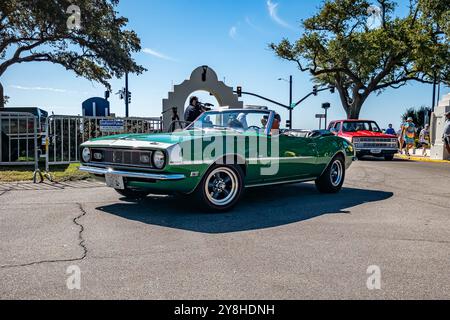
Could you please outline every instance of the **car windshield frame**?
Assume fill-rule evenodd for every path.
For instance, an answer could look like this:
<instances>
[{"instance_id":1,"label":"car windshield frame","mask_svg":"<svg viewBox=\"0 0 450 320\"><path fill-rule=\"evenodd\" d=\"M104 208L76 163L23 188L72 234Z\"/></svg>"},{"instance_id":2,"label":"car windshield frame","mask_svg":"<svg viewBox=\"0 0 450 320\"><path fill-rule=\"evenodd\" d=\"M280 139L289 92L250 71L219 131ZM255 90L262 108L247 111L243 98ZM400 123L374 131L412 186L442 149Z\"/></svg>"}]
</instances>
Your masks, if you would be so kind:
<instances>
[{"instance_id":1,"label":"car windshield frame","mask_svg":"<svg viewBox=\"0 0 450 320\"><path fill-rule=\"evenodd\" d=\"M350 133L355 132L364 131L368 131L378 133L382 133L381 129L375 121L344 121L342 127L342 132ZM368 124L370 128L370 130L360 129L362 130L356 130L356 129L358 125L359 124ZM348 130L348 124L352 124L355 129L355 130ZM374 130L375 127L378 130ZM347 124L347 128L346 126Z\"/></svg>"},{"instance_id":2,"label":"car windshield frame","mask_svg":"<svg viewBox=\"0 0 450 320\"><path fill-rule=\"evenodd\" d=\"M226 110L213 110L205 112L197 118L197 119L184 129L185 131L196 130L205 130L204 126L197 127L196 124L200 123L204 123L205 117L211 117L219 115L234 114L238 113L240 114L244 113L248 115L249 114L260 114L262 118L267 115L267 124L265 128L261 125L260 130L264 132L267 136L270 134L273 124L275 115L274 111L268 110L239 109L228 109ZM214 126L206 128L209 130L231 130L244 133L250 130L240 130L232 127L226 126Z\"/></svg>"}]
</instances>

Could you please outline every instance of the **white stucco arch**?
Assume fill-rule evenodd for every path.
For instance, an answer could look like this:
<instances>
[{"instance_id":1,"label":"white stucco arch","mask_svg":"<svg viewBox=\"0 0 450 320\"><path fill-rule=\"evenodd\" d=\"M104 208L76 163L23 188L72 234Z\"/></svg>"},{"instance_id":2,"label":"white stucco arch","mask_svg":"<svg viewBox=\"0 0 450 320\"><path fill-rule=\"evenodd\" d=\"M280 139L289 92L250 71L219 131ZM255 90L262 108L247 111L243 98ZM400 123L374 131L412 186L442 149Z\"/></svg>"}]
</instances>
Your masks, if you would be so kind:
<instances>
[{"instance_id":1,"label":"white stucco arch","mask_svg":"<svg viewBox=\"0 0 450 320\"><path fill-rule=\"evenodd\" d=\"M192 73L189 79L178 85L174 85L174 91L168 93L168 99L163 99L163 116L164 128L168 128L170 126L172 115L172 108L176 107L181 120L183 118L185 107L185 103L191 94L197 91L205 91L211 93L217 100L220 106L229 106L235 108L243 108L243 102L239 100L237 95L233 93L233 88L225 85L225 83L219 80L215 71L207 66L202 66L195 69Z\"/></svg>"}]
</instances>

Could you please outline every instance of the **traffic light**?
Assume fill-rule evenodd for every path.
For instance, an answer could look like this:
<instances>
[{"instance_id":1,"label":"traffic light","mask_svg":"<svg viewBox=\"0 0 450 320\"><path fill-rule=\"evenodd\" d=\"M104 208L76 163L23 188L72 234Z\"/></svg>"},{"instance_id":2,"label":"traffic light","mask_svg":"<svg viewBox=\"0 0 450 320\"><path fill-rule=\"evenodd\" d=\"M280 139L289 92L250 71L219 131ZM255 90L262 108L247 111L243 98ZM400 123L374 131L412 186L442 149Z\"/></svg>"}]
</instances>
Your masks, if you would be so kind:
<instances>
[{"instance_id":1,"label":"traffic light","mask_svg":"<svg viewBox=\"0 0 450 320\"><path fill-rule=\"evenodd\" d=\"M239 86L237 88L237 93L238 97L242 97L242 88L243 87Z\"/></svg>"},{"instance_id":2,"label":"traffic light","mask_svg":"<svg viewBox=\"0 0 450 320\"><path fill-rule=\"evenodd\" d=\"M128 96L127 94L128 98L128 103L131 104L131 92L128 91Z\"/></svg>"},{"instance_id":3,"label":"traffic light","mask_svg":"<svg viewBox=\"0 0 450 320\"><path fill-rule=\"evenodd\" d=\"M331 85L333 86L328 87L330 88L330 91L333 95L335 92L335 86Z\"/></svg>"},{"instance_id":4,"label":"traffic light","mask_svg":"<svg viewBox=\"0 0 450 320\"><path fill-rule=\"evenodd\" d=\"M318 95L318 86L316 85L314 86L313 87L313 95L316 96Z\"/></svg>"},{"instance_id":5,"label":"traffic light","mask_svg":"<svg viewBox=\"0 0 450 320\"><path fill-rule=\"evenodd\" d=\"M291 128L291 121L290 120L286 120L286 126L287 128Z\"/></svg>"}]
</instances>

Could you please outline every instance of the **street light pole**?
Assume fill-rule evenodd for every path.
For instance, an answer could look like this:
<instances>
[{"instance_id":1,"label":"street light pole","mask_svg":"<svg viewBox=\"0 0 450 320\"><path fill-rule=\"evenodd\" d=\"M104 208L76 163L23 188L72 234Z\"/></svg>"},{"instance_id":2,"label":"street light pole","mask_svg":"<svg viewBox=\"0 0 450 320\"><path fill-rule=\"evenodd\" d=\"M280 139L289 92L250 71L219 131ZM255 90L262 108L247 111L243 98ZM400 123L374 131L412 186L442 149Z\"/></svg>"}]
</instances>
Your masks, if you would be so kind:
<instances>
[{"instance_id":1,"label":"street light pole","mask_svg":"<svg viewBox=\"0 0 450 320\"><path fill-rule=\"evenodd\" d=\"M126 72L125 75L125 110L126 116L128 119L129 115L129 96L128 79L128 72Z\"/></svg>"},{"instance_id":2,"label":"street light pole","mask_svg":"<svg viewBox=\"0 0 450 320\"><path fill-rule=\"evenodd\" d=\"M289 129L292 130L293 126L293 111L292 107L293 101L293 77L291 74L289 83L290 85L290 89L289 106L290 106L289 113L290 124Z\"/></svg>"},{"instance_id":3,"label":"street light pole","mask_svg":"<svg viewBox=\"0 0 450 320\"><path fill-rule=\"evenodd\" d=\"M432 114L435 110L436 100L436 93L437 83L437 79L436 70L434 70L433 74L434 78L433 83L433 95L432 99L433 99L431 108L432 110Z\"/></svg>"},{"instance_id":4,"label":"street light pole","mask_svg":"<svg viewBox=\"0 0 450 320\"><path fill-rule=\"evenodd\" d=\"M323 102L322 107L325 111L325 130L327 129L328 121L327 122L328 118L328 109L330 109L331 105L330 103L324 103Z\"/></svg>"}]
</instances>

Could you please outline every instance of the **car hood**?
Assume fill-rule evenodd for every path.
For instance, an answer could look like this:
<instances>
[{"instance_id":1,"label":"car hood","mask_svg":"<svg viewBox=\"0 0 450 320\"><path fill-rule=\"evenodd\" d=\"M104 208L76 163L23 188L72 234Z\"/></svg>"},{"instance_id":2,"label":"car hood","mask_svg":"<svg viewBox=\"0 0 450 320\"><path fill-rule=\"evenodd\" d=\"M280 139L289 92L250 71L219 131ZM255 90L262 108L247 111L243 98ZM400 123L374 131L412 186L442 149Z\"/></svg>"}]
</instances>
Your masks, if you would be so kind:
<instances>
[{"instance_id":1,"label":"car hood","mask_svg":"<svg viewBox=\"0 0 450 320\"><path fill-rule=\"evenodd\" d=\"M343 136L354 137L367 137L386 138L396 138L396 136L394 135L390 135L377 132L368 131L362 130L364 131L351 132L347 132L343 133Z\"/></svg>"},{"instance_id":2,"label":"car hood","mask_svg":"<svg viewBox=\"0 0 450 320\"><path fill-rule=\"evenodd\" d=\"M161 149L168 148L171 146L196 139L206 139L225 135L230 136L242 135L242 133L224 130L206 130L202 131L198 130L191 130L187 131L183 131L172 133L142 134L126 134L116 135L98 138L88 141L81 146L114 147L150 148L157 148ZM245 135L258 135L258 133L248 133Z\"/></svg>"}]
</instances>

